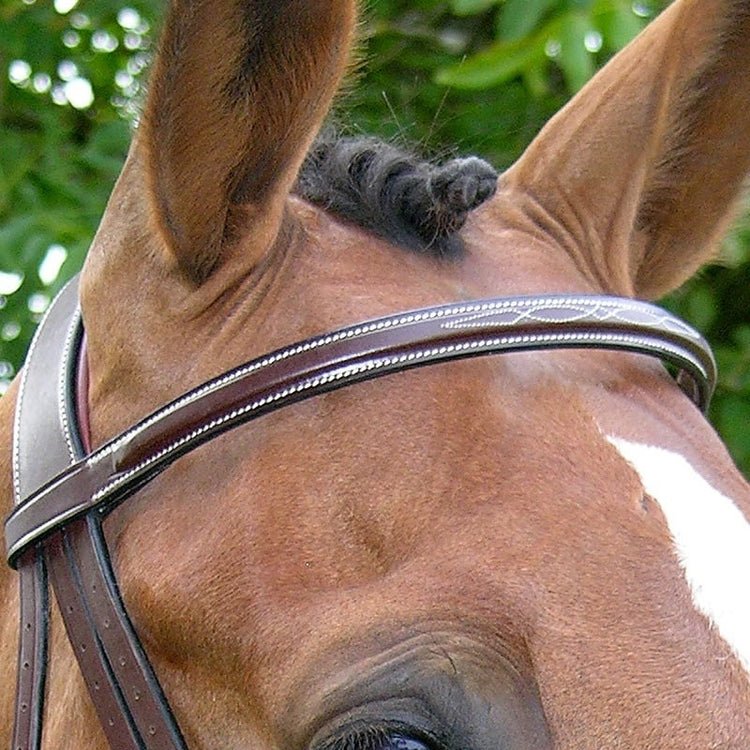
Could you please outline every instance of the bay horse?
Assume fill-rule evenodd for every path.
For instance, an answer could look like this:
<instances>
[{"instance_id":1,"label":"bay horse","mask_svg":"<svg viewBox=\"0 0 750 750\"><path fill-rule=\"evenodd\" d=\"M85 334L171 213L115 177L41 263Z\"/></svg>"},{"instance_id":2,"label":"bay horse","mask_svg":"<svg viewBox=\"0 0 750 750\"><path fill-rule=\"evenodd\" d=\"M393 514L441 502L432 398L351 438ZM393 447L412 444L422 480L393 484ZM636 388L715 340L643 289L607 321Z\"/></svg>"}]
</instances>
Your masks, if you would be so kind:
<instances>
[{"instance_id":1,"label":"bay horse","mask_svg":"<svg viewBox=\"0 0 750 750\"><path fill-rule=\"evenodd\" d=\"M14 420L19 391L29 409L60 395L45 366L25 370L0 403L3 500L10 561L24 579L44 583L45 563L62 605L52 609L46 684L34 661L35 701L46 692L43 730L31 701L14 708L20 574L5 565L2 574L0 746L50 750L120 748L383 750L655 748L748 750L750 741L750 488L693 402L653 356L590 346L457 359L333 390L338 364L317 395L218 436L191 451L142 437L239 382L413 323L479 327L489 315L528 322L534 310L614 310L658 319L671 330L680 322L640 304L677 287L711 257L736 205L750 162L750 1L677 0L550 121L519 161L497 179L489 165L474 157L432 166L374 141L315 139L350 60L358 20L354 0L174 0L170 6L143 116L76 288L65 293L80 306L86 340L74 413L84 447L64 446L79 462L24 494L24 449L33 468L50 460L67 422L41 434ZM15 531L30 512L46 513L50 496L71 519ZM133 665L106 649L111 628L138 642ZM89 578L105 547L104 601ZM44 627L43 609L33 604L20 633ZM88 641L78 639L74 617L99 628ZM104 489L85 484L100 467L112 472ZM253 401L259 411L302 385ZM131 498L117 503L117 488L132 479ZM60 594L67 588L86 593L81 606ZM21 656L17 679L22 686L32 658ZM191 437L210 428L192 413ZM173 446L174 462L150 471ZM126 679L106 683L122 666ZM152 700L156 718L140 712Z\"/></svg>"}]
</instances>

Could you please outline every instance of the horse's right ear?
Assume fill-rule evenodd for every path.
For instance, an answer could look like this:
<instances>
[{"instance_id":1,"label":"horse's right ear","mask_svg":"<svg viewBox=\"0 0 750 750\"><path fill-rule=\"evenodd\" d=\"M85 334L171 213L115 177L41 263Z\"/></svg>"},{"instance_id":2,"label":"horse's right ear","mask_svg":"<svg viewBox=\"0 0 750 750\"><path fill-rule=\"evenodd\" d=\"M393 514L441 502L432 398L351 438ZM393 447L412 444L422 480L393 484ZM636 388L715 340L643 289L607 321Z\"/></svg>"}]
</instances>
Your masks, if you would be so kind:
<instances>
[{"instance_id":1,"label":"horse's right ear","mask_svg":"<svg viewBox=\"0 0 750 750\"><path fill-rule=\"evenodd\" d=\"M149 94L136 142L140 168L145 169L152 219L178 264L188 277L198 284L220 266L228 250L242 241L242 249L260 258L279 232L284 205L300 164L329 107L348 61L356 15L355 0L172 0L151 78Z\"/></svg>"},{"instance_id":2,"label":"horse's right ear","mask_svg":"<svg viewBox=\"0 0 750 750\"><path fill-rule=\"evenodd\" d=\"M711 258L737 204L750 164L750 2L746 0L677 0L645 29L644 33L610 62L547 126L504 179L504 191L527 208L536 227L542 227L575 258L576 264L604 291L655 298L675 288Z\"/></svg>"}]
</instances>

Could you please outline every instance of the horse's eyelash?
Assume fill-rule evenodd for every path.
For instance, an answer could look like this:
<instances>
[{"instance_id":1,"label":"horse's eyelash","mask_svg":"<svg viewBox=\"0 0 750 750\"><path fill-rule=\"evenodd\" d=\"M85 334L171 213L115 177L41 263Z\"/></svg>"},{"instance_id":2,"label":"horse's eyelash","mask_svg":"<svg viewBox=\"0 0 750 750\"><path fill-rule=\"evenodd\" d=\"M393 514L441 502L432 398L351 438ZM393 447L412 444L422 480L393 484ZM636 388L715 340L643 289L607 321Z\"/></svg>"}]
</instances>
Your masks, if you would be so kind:
<instances>
[{"instance_id":1,"label":"horse's eyelash","mask_svg":"<svg viewBox=\"0 0 750 750\"><path fill-rule=\"evenodd\" d=\"M338 739L335 750L386 750L389 738L386 732L378 728L370 728L366 729L361 729L355 732L346 734Z\"/></svg>"}]
</instances>

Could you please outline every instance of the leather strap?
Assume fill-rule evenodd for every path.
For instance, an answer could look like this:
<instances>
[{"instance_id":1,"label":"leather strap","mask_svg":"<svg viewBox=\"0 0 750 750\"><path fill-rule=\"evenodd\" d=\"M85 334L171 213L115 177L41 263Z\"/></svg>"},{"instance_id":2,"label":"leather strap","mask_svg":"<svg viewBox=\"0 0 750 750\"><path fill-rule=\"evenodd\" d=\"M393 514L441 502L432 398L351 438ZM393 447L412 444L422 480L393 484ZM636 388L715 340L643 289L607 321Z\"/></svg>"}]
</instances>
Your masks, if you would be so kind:
<instances>
[{"instance_id":1,"label":"leather strap","mask_svg":"<svg viewBox=\"0 0 750 750\"><path fill-rule=\"evenodd\" d=\"M110 746L114 750L184 750L185 744L141 644L132 627L119 594L98 518L80 518L25 551L19 563L21 600L21 622L13 750L39 750L41 742L46 662L48 612L46 566L49 572L68 635ZM49 478L84 457L89 449L86 423L79 429L73 382L86 379L85 362L76 355L83 336L77 301L77 280L73 281L56 299L39 328L27 358L19 394L14 435L14 484L17 505Z\"/></svg>"},{"instance_id":2,"label":"leather strap","mask_svg":"<svg viewBox=\"0 0 750 750\"><path fill-rule=\"evenodd\" d=\"M46 545L51 577L69 638L111 750L185 750L185 743L140 641L131 624L117 587L99 518L93 515L74 520L50 539Z\"/></svg>"},{"instance_id":3,"label":"leather strap","mask_svg":"<svg viewBox=\"0 0 750 750\"><path fill-rule=\"evenodd\" d=\"M53 475L62 471L80 456L74 448L66 421L70 413L68 390L70 357L78 325L78 286L76 277L63 289L50 306L32 341L26 360L40 362L35 366L26 365L21 377L14 428L13 457L14 504L18 506ZM12 750L39 750L41 744L49 613L46 563L43 549L35 545L29 548L19 562L20 621L15 719Z\"/></svg>"},{"instance_id":4,"label":"leather strap","mask_svg":"<svg viewBox=\"0 0 750 750\"><path fill-rule=\"evenodd\" d=\"M184 454L224 432L273 410L350 384L433 363L493 353L550 348L591 348L627 350L658 357L681 368L680 383L701 408L707 405L717 373L709 347L697 331L660 308L634 300L605 297L552 296L533 298L510 298L435 307L371 321L282 349L224 374L172 402L61 473L13 512L4 525L9 562L13 566L21 552L68 522L93 510L104 514Z\"/></svg>"},{"instance_id":5,"label":"leather strap","mask_svg":"<svg viewBox=\"0 0 750 750\"><path fill-rule=\"evenodd\" d=\"M15 716L12 743L13 750L39 750L41 743L48 640L48 619L49 615L46 568L43 554L35 548L24 554L19 563L20 624L18 658L16 678L16 695Z\"/></svg>"},{"instance_id":6,"label":"leather strap","mask_svg":"<svg viewBox=\"0 0 750 750\"><path fill-rule=\"evenodd\" d=\"M498 299L434 307L363 323L288 347L234 369L189 392L93 452L83 445L73 399L77 346L82 334L75 281L55 300L32 345L20 389L14 443L14 484L17 504L5 524L8 560L21 573L22 629L19 656L18 701L14 740L20 750L39 750L46 649L46 600L45 557L69 636L112 750L185 750L184 741L120 598L101 528L102 517L183 454L234 427L286 405L357 382L437 362L508 351L583 347L627 350L659 357L679 367L678 382L701 408L706 408L717 375L711 351L698 332L659 308L629 299L558 296Z\"/></svg>"}]
</instances>

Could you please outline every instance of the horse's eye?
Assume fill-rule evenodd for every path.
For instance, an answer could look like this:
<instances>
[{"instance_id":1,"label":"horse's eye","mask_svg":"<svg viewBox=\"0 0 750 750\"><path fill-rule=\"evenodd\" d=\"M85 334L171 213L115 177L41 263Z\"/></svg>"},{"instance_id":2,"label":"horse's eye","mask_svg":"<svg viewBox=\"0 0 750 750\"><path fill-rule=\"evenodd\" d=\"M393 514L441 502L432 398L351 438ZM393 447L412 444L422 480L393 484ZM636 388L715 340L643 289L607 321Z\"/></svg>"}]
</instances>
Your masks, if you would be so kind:
<instances>
[{"instance_id":1,"label":"horse's eye","mask_svg":"<svg viewBox=\"0 0 750 750\"><path fill-rule=\"evenodd\" d=\"M390 734L383 737L381 742L373 746L373 750L430 750L429 746L422 741L400 734Z\"/></svg>"},{"instance_id":2,"label":"horse's eye","mask_svg":"<svg viewBox=\"0 0 750 750\"><path fill-rule=\"evenodd\" d=\"M402 732L379 729L368 729L357 731L335 740L326 746L325 750L433 750L432 745L426 741L417 739Z\"/></svg>"}]
</instances>

